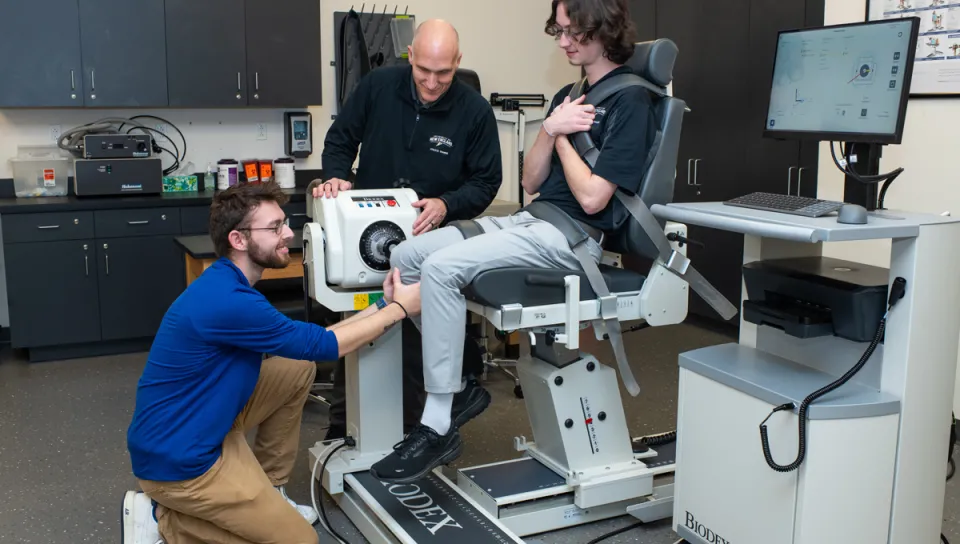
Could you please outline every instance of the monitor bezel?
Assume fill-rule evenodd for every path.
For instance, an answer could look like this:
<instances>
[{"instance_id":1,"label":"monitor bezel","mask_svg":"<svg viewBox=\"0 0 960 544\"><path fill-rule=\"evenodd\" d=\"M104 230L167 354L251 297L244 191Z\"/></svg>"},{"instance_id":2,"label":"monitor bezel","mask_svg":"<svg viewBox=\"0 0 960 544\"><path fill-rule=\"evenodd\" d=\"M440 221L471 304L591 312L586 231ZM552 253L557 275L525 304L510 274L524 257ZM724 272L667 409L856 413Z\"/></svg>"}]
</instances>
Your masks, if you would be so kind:
<instances>
[{"instance_id":1,"label":"monitor bezel","mask_svg":"<svg viewBox=\"0 0 960 544\"><path fill-rule=\"evenodd\" d=\"M855 143L901 144L913 75L916 52L916 44L919 36L920 18L915 16L901 18L858 22L784 30L779 31L777 35L773 65L771 69L769 93L764 117L763 137L779 140L831 141ZM825 131L771 130L768 126L773 84L776 71L779 49L783 35L820 30L825 30L849 27L860 27L901 23L905 21L911 21L907 55L904 66L908 67L904 75L898 112L897 126L894 133L833 132Z\"/></svg>"}]
</instances>

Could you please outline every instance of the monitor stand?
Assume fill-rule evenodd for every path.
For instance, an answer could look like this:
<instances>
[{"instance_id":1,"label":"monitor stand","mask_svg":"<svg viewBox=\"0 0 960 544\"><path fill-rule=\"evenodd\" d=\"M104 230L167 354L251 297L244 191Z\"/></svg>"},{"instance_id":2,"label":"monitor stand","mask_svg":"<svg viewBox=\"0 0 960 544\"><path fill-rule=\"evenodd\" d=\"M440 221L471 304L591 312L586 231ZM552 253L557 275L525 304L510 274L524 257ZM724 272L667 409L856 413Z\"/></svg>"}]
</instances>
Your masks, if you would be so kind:
<instances>
[{"instance_id":1,"label":"monitor stand","mask_svg":"<svg viewBox=\"0 0 960 544\"><path fill-rule=\"evenodd\" d=\"M874 176L879 175L879 164L882 153L882 144L870 143L851 143L849 149L848 156L856 156L858 161L847 166L861 176ZM845 175L845 184L843 201L847 203L858 204L865 207L869 211L875 211L878 207L878 201L879 183L863 183L849 175Z\"/></svg>"}]
</instances>

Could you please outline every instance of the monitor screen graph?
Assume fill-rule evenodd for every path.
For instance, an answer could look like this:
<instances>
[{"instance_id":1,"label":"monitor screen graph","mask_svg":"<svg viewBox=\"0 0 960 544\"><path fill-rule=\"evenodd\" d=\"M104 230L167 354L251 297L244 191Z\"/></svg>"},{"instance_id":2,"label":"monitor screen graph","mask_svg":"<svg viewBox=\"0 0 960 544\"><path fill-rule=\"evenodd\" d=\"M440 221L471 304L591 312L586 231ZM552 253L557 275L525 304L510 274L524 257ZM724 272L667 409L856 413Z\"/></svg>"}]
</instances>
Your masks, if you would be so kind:
<instances>
[{"instance_id":1,"label":"monitor screen graph","mask_svg":"<svg viewBox=\"0 0 960 544\"><path fill-rule=\"evenodd\" d=\"M825 140L876 143L899 143L901 139L918 33L919 21L913 18L784 31L779 33L764 135L771 138Z\"/></svg>"}]
</instances>

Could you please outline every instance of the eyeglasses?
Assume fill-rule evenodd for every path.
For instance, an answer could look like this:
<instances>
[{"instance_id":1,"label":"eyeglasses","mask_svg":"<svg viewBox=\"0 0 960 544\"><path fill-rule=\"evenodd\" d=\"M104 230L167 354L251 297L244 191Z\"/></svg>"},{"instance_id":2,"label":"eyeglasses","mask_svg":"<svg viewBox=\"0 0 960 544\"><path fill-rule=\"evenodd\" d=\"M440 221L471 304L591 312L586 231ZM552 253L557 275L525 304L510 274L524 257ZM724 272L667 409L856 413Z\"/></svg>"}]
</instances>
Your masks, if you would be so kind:
<instances>
[{"instance_id":1,"label":"eyeglasses","mask_svg":"<svg viewBox=\"0 0 960 544\"><path fill-rule=\"evenodd\" d=\"M284 227L289 225L289 218L285 218L284 220L273 227L239 227L234 230L243 231L255 231L259 230L268 231L272 231L274 234L279 236L283 231Z\"/></svg>"},{"instance_id":2,"label":"eyeglasses","mask_svg":"<svg viewBox=\"0 0 960 544\"><path fill-rule=\"evenodd\" d=\"M571 40L576 41L580 41L580 39L583 35L583 32L569 28L565 28L558 25L554 25L551 29L550 34L554 36L555 40L559 40L564 34Z\"/></svg>"}]
</instances>

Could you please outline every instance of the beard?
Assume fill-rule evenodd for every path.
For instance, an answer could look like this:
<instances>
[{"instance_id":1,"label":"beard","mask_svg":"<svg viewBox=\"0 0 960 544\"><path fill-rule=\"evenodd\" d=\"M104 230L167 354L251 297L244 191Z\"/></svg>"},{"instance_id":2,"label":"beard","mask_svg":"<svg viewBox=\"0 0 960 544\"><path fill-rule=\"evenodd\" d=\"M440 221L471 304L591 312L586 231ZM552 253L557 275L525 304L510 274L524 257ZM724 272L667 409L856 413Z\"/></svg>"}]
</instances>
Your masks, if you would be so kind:
<instances>
[{"instance_id":1,"label":"beard","mask_svg":"<svg viewBox=\"0 0 960 544\"><path fill-rule=\"evenodd\" d=\"M285 268L291 263L290 253L281 253L280 250L287 247L285 243L273 247L259 246L252 247L248 254L252 262L263 268L280 269Z\"/></svg>"}]
</instances>

